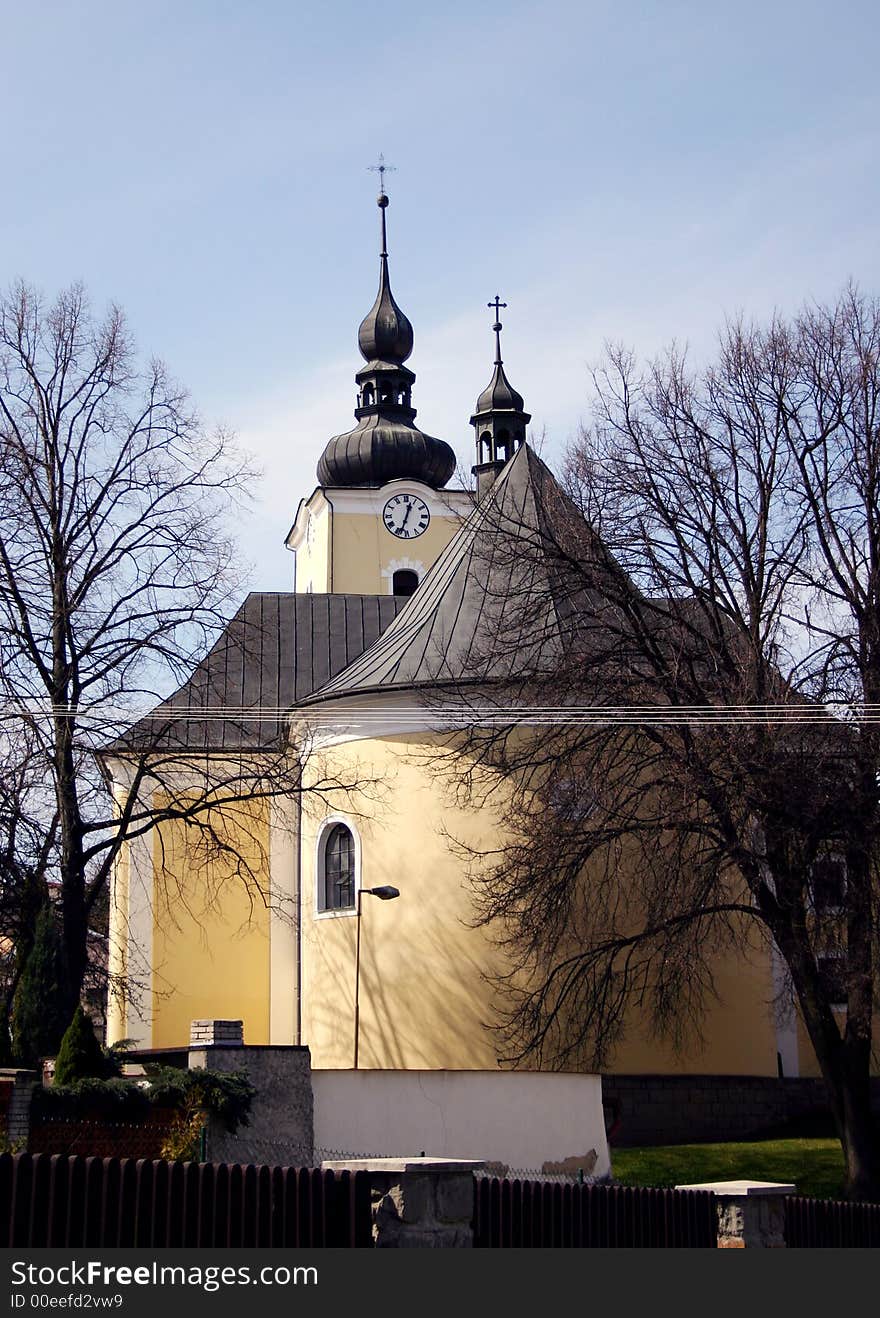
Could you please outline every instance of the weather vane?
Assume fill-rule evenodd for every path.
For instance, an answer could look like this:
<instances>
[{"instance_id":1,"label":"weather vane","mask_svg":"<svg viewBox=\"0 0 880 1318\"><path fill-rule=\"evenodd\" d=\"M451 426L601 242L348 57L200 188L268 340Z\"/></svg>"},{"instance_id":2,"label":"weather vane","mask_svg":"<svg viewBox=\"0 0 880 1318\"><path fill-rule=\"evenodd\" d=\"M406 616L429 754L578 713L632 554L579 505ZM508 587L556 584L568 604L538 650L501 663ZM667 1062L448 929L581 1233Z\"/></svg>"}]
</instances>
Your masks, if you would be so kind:
<instances>
[{"instance_id":1,"label":"weather vane","mask_svg":"<svg viewBox=\"0 0 880 1318\"><path fill-rule=\"evenodd\" d=\"M396 172L396 167L385 163L384 153L380 153L378 159L378 163L367 167L369 171L378 173L380 177L380 193L384 193L384 177L386 172Z\"/></svg>"}]
</instances>

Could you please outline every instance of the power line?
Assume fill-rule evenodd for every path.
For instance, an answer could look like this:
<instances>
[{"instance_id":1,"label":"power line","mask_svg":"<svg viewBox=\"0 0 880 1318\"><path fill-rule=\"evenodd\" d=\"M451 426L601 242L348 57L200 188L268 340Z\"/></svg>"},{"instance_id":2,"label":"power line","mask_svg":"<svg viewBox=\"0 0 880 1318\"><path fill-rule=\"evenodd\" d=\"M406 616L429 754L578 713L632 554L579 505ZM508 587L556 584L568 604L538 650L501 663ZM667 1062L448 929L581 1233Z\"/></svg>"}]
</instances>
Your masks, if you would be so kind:
<instances>
[{"instance_id":1,"label":"power line","mask_svg":"<svg viewBox=\"0 0 880 1318\"><path fill-rule=\"evenodd\" d=\"M540 725L638 725L759 726L763 725L844 726L880 724L880 704L830 703L824 706L804 704L722 705L530 706L464 705L436 708L429 703L417 708L402 709L392 704L374 705L367 709L259 705L241 706L171 707L142 711L101 703L86 707L50 706L36 702L0 705L0 719L72 718L85 723L127 722L148 722L154 726L175 723L257 723L283 721L318 726L343 722L362 725L394 719L398 723L455 725L526 723Z\"/></svg>"}]
</instances>

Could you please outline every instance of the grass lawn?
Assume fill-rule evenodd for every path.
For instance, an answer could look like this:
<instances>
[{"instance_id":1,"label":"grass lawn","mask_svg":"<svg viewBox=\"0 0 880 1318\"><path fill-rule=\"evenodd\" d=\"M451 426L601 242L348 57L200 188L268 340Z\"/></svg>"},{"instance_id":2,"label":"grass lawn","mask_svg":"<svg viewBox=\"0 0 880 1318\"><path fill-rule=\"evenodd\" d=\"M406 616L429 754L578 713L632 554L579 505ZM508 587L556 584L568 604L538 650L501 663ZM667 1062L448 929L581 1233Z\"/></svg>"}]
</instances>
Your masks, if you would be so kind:
<instances>
[{"instance_id":1,"label":"grass lawn","mask_svg":"<svg viewBox=\"0 0 880 1318\"><path fill-rule=\"evenodd\" d=\"M749 1179L795 1183L798 1194L826 1198L840 1198L844 1172L840 1141L830 1138L781 1138L750 1142L680 1145L644 1148L611 1148L613 1179L622 1185L663 1187L716 1180Z\"/></svg>"}]
</instances>

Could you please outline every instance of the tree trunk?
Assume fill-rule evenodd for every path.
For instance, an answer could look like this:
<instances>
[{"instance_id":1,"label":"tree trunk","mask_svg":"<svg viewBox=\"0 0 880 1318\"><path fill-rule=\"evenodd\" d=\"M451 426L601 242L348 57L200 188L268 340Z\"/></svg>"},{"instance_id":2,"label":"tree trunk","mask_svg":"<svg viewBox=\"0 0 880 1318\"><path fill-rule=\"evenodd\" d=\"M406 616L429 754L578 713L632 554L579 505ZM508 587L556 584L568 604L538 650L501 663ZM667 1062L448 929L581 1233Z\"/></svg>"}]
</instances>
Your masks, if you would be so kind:
<instances>
[{"instance_id":1,"label":"tree trunk","mask_svg":"<svg viewBox=\"0 0 880 1318\"><path fill-rule=\"evenodd\" d=\"M846 1171L846 1198L854 1200L880 1202L880 1147L870 1101L870 1049L851 1066L849 1056L845 1055L843 1068L844 1078L840 1098L840 1116L835 1115L844 1155Z\"/></svg>"},{"instance_id":2,"label":"tree trunk","mask_svg":"<svg viewBox=\"0 0 880 1318\"><path fill-rule=\"evenodd\" d=\"M866 1005L857 987L850 984L850 995L854 1011L842 1032L817 975L804 924L800 923L796 930L788 919L776 919L773 923L773 935L787 963L805 1027L813 1047L828 1094L831 1111L844 1156L846 1198L880 1203L880 1142L877 1138L870 1102L871 1026L872 1017L870 995Z\"/></svg>"},{"instance_id":3,"label":"tree trunk","mask_svg":"<svg viewBox=\"0 0 880 1318\"><path fill-rule=\"evenodd\" d=\"M870 1100L870 1046L862 1039L841 1036L829 1008L799 994L804 1022L813 1045L828 1093L832 1114L843 1151L845 1167L845 1194L848 1199L880 1203L880 1143L877 1138Z\"/></svg>"},{"instance_id":4,"label":"tree trunk","mask_svg":"<svg viewBox=\"0 0 880 1318\"><path fill-rule=\"evenodd\" d=\"M87 941L88 937L82 833L73 749L73 720L61 716L56 721L56 792L61 834L61 901L62 987L64 1016L70 1022L80 1000L88 955Z\"/></svg>"}]
</instances>

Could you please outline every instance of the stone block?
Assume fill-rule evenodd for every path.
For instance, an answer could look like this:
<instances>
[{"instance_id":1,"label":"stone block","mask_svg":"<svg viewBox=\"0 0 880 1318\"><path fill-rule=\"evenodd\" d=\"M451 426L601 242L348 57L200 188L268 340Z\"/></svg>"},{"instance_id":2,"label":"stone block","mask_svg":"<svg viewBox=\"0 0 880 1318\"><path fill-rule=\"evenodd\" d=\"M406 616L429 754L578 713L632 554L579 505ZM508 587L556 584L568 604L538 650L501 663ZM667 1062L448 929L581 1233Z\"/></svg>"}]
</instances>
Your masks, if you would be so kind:
<instances>
[{"instance_id":1,"label":"stone block","mask_svg":"<svg viewBox=\"0 0 880 1318\"><path fill-rule=\"evenodd\" d=\"M393 1204L396 1214L402 1222L408 1225L432 1223L435 1219L434 1181L430 1176L409 1174L403 1177L398 1185L393 1186L388 1192L383 1201L389 1205Z\"/></svg>"},{"instance_id":2,"label":"stone block","mask_svg":"<svg viewBox=\"0 0 880 1318\"><path fill-rule=\"evenodd\" d=\"M797 1192L793 1184L741 1180L676 1186L678 1190L706 1190L714 1192L718 1221L717 1248L731 1249L754 1248L784 1248L785 1198Z\"/></svg>"},{"instance_id":3,"label":"stone block","mask_svg":"<svg viewBox=\"0 0 880 1318\"><path fill-rule=\"evenodd\" d=\"M473 1214L474 1196L474 1177L470 1174L459 1174L439 1178L436 1183L435 1196L435 1212L437 1221L443 1223L470 1223Z\"/></svg>"},{"instance_id":4,"label":"stone block","mask_svg":"<svg viewBox=\"0 0 880 1318\"><path fill-rule=\"evenodd\" d=\"M485 1170L485 1162L423 1157L408 1159L361 1159L323 1162L322 1167L331 1170L367 1171L370 1176L374 1244L376 1248L472 1248L473 1177L475 1172Z\"/></svg>"}]
</instances>

